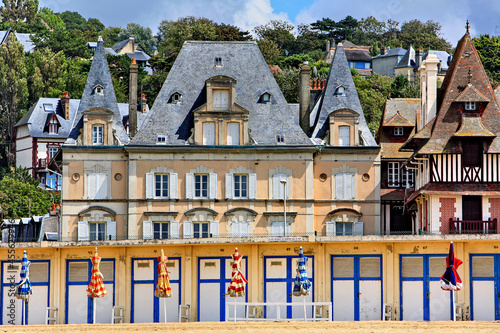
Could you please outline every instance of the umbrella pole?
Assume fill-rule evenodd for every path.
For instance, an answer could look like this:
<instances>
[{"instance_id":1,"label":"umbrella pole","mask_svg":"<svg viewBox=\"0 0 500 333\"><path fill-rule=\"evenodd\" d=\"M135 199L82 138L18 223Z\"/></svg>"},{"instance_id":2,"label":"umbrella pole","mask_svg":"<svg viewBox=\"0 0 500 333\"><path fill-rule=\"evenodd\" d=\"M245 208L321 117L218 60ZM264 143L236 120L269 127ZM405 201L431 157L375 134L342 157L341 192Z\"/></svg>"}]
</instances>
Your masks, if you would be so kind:
<instances>
[{"instance_id":1,"label":"umbrella pole","mask_svg":"<svg viewBox=\"0 0 500 333\"><path fill-rule=\"evenodd\" d=\"M236 322L236 297L234 297L234 322Z\"/></svg>"},{"instance_id":2,"label":"umbrella pole","mask_svg":"<svg viewBox=\"0 0 500 333\"><path fill-rule=\"evenodd\" d=\"M93 324L96 324L96 298L93 298Z\"/></svg>"},{"instance_id":3,"label":"umbrella pole","mask_svg":"<svg viewBox=\"0 0 500 333\"><path fill-rule=\"evenodd\" d=\"M453 321L456 321L456 317L455 304L455 295L453 290L451 290L452 295L451 300L452 298L452 315Z\"/></svg>"},{"instance_id":4,"label":"umbrella pole","mask_svg":"<svg viewBox=\"0 0 500 333\"><path fill-rule=\"evenodd\" d=\"M166 298L163 298L164 314L164 322L167 323L167 309Z\"/></svg>"},{"instance_id":5,"label":"umbrella pole","mask_svg":"<svg viewBox=\"0 0 500 333\"><path fill-rule=\"evenodd\" d=\"M304 315L304 319L306 323L307 321L306 306L305 294L303 297L303 303Z\"/></svg>"},{"instance_id":6,"label":"umbrella pole","mask_svg":"<svg viewBox=\"0 0 500 333\"><path fill-rule=\"evenodd\" d=\"M22 305L22 325L25 325L25 301L23 298Z\"/></svg>"}]
</instances>

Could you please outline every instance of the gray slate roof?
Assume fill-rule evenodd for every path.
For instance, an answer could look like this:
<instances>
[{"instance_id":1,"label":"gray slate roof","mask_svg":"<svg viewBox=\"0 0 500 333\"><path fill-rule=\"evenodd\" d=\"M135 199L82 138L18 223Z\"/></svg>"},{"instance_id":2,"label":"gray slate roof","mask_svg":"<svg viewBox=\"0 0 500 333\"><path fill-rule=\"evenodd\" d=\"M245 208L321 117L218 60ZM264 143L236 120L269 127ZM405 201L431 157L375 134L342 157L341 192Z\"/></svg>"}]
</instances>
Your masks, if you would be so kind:
<instances>
[{"instance_id":1,"label":"gray slate roof","mask_svg":"<svg viewBox=\"0 0 500 333\"><path fill-rule=\"evenodd\" d=\"M396 56L404 56L406 52L406 49L402 48L396 48L392 49L388 49L386 54L384 55L378 55L372 58L372 59L376 59L380 58Z\"/></svg>"},{"instance_id":2,"label":"gray slate roof","mask_svg":"<svg viewBox=\"0 0 500 333\"><path fill-rule=\"evenodd\" d=\"M14 33L16 38L21 44L23 47L25 52L33 52L33 51L36 47L36 46L32 41L29 33L18 33L13 31L11 27L6 31L0 31L0 44L4 42L10 33Z\"/></svg>"},{"instance_id":3,"label":"gray slate roof","mask_svg":"<svg viewBox=\"0 0 500 333\"><path fill-rule=\"evenodd\" d=\"M67 144L74 144L79 136L83 123L83 112L91 108L98 107L106 108L113 112L113 128L115 131L115 136L118 140L120 145L128 143L129 138L123 125L123 119L121 118L110 73L107 61L102 39L97 42L97 46L84 90L75 120L75 125L70 134ZM94 94L94 88L98 85L102 86L104 90L103 95Z\"/></svg>"},{"instance_id":4,"label":"gray slate roof","mask_svg":"<svg viewBox=\"0 0 500 333\"><path fill-rule=\"evenodd\" d=\"M440 62L440 66L442 71L447 71L449 66L449 62L451 62L451 56L445 51L440 51L430 50L422 55L422 60L425 60L429 54L435 54Z\"/></svg>"},{"instance_id":5,"label":"gray slate roof","mask_svg":"<svg viewBox=\"0 0 500 333\"><path fill-rule=\"evenodd\" d=\"M344 109L349 109L359 113L359 127L365 146L377 146L375 140L367 125L351 73L342 44L338 44L334 58L331 65L323 95L318 101L318 105L314 107L311 113L311 122L313 129L312 139L324 139L329 126L328 118L331 113L337 110ZM345 96L335 95L336 89L342 85L345 89Z\"/></svg>"},{"instance_id":6,"label":"gray slate roof","mask_svg":"<svg viewBox=\"0 0 500 333\"><path fill-rule=\"evenodd\" d=\"M130 145L145 145L156 144L157 134L165 134L167 145L185 145L190 136L193 125L193 111L197 108L206 103L206 80L212 77L221 75L230 77L237 81L236 88L235 103L249 111L249 123L250 135L255 145L276 145L276 134L285 134L285 145L313 145L311 141L299 126L295 108L291 107L286 101L255 42L214 42L186 41L183 46L148 116L136 135L131 141ZM182 94L182 102L178 104L172 104L168 102L172 94L176 92ZM263 104L258 103L260 96L267 92L272 96L271 103ZM213 66L215 57L222 57L222 66L218 67Z\"/></svg>"},{"instance_id":7,"label":"gray slate roof","mask_svg":"<svg viewBox=\"0 0 500 333\"><path fill-rule=\"evenodd\" d=\"M415 59L416 56L414 48L413 48L411 44L410 47L406 52L402 59L399 62L395 68L401 68L414 67L416 66Z\"/></svg>"}]
</instances>

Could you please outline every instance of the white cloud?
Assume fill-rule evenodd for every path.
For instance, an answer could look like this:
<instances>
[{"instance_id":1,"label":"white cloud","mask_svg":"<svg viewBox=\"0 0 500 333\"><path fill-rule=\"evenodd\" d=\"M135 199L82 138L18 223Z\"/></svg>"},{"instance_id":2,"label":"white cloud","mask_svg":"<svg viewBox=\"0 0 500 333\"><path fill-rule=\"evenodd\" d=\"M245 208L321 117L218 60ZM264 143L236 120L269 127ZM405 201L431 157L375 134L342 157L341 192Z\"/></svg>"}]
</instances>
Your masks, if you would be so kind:
<instances>
[{"instance_id":1,"label":"white cloud","mask_svg":"<svg viewBox=\"0 0 500 333\"><path fill-rule=\"evenodd\" d=\"M271 5L271 0L249 0L244 2L243 7L235 12L232 17L233 24L239 27L243 30L247 30L250 31L257 26L262 25L267 23L271 20L281 20L290 21L287 13L283 12L276 13Z\"/></svg>"}]
</instances>

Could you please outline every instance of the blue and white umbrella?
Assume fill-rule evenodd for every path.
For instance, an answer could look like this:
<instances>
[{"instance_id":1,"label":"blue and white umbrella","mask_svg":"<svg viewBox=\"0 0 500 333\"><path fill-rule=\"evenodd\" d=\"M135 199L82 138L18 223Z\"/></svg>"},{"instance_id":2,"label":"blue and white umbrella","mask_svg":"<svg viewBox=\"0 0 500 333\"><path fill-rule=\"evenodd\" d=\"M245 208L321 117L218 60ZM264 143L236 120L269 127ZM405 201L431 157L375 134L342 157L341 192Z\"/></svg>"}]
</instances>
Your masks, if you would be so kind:
<instances>
[{"instance_id":1,"label":"blue and white umbrella","mask_svg":"<svg viewBox=\"0 0 500 333\"><path fill-rule=\"evenodd\" d=\"M26 310L29 299L32 294L32 288L31 284L29 280L29 267L31 263L27 258L27 253L28 252L24 251L22 261L22 265L20 273L20 277L21 279L20 283L16 286L16 290L15 294L17 298L23 300L22 311L23 315L22 316L22 324L25 325L27 324L26 315Z\"/></svg>"},{"instance_id":2,"label":"blue and white umbrella","mask_svg":"<svg viewBox=\"0 0 500 333\"><path fill-rule=\"evenodd\" d=\"M304 320L307 321L306 305L305 300L305 296L309 295L311 291L311 282L308 278L307 273L307 264L308 258L304 256L302 247L300 247L298 260L297 265L297 273L296 278L293 284L293 289L292 294L295 296L302 296L303 300Z\"/></svg>"}]
</instances>

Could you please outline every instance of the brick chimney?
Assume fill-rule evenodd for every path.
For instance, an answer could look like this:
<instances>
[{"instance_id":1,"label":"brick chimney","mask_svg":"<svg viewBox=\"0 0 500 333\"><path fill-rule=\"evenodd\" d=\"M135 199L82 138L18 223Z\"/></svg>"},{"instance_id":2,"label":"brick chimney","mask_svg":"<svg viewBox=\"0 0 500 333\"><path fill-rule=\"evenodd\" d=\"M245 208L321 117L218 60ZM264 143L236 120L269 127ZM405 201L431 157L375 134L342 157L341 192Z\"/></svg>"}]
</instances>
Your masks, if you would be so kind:
<instances>
[{"instance_id":1,"label":"brick chimney","mask_svg":"<svg viewBox=\"0 0 500 333\"><path fill-rule=\"evenodd\" d=\"M418 71L418 69L422 63L422 52L420 48L417 48L415 56L415 61L417 69Z\"/></svg>"},{"instance_id":2,"label":"brick chimney","mask_svg":"<svg viewBox=\"0 0 500 333\"><path fill-rule=\"evenodd\" d=\"M67 121L70 117L70 99L68 91L64 91L62 94L61 101L62 110L64 115L64 117Z\"/></svg>"},{"instance_id":3,"label":"brick chimney","mask_svg":"<svg viewBox=\"0 0 500 333\"><path fill-rule=\"evenodd\" d=\"M301 66L300 72L299 85L299 95L300 117L300 125L304 132L309 135L310 127L310 119L309 121L310 113L310 77L311 69L307 61Z\"/></svg>"},{"instance_id":4,"label":"brick chimney","mask_svg":"<svg viewBox=\"0 0 500 333\"><path fill-rule=\"evenodd\" d=\"M132 59L132 62L129 69L130 73L129 86L129 134L132 139L137 131L137 88L138 66L136 62L136 59Z\"/></svg>"},{"instance_id":5,"label":"brick chimney","mask_svg":"<svg viewBox=\"0 0 500 333\"><path fill-rule=\"evenodd\" d=\"M381 49L381 55L386 55L386 49L387 48L383 47Z\"/></svg>"},{"instance_id":6,"label":"brick chimney","mask_svg":"<svg viewBox=\"0 0 500 333\"><path fill-rule=\"evenodd\" d=\"M144 93L142 93L141 96L141 111L144 113L148 112L147 111L147 100Z\"/></svg>"}]
</instances>

